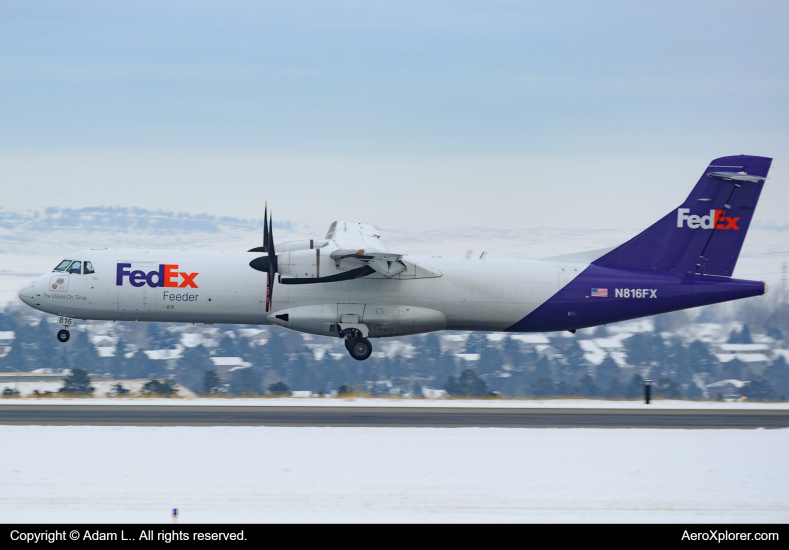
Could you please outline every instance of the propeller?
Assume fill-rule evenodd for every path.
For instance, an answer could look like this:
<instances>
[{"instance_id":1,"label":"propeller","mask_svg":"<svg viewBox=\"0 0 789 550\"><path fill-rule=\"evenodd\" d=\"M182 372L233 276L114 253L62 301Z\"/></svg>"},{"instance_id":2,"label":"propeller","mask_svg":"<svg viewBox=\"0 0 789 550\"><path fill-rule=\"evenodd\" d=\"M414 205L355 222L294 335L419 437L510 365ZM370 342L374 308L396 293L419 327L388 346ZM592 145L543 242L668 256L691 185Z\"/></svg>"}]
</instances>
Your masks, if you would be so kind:
<instances>
[{"instance_id":1,"label":"propeller","mask_svg":"<svg viewBox=\"0 0 789 550\"><path fill-rule=\"evenodd\" d=\"M264 214L263 237L263 246L254 248L249 250L248 252L267 252L268 240L268 228L266 222L268 217L267 208L267 202L265 203Z\"/></svg>"},{"instance_id":2,"label":"propeller","mask_svg":"<svg viewBox=\"0 0 789 550\"><path fill-rule=\"evenodd\" d=\"M267 273L267 283L266 311L270 310L273 295L274 275L278 272L277 265L277 258L273 236L273 213L268 216L268 225L264 217L264 246L251 249L250 252L264 252L268 255L259 257L251 261L249 265L254 269ZM264 215L268 214L266 204L266 208Z\"/></svg>"},{"instance_id":3,"label":"propeller","mask_svg":"<svg viewBox=\"0 0 789 550\"><path fill-rule=\"evenodd\" d=\"M278 272L278 261L273 236L273 214L267 212L267 202L264 211L264 225L263 246L251 249L247 252L265 253L266 255L255 258L249 264L253 269L267 273L267 283L266 311L270 311L272 300L275 276ZM360 278L375 273L375 269L367 264L363 266L343 272L328 276L317 278L289 278L278 280L282 284L308 284L336 282ZM265 222L268 216L268 223Z\"/></svg>"}]
</instances>

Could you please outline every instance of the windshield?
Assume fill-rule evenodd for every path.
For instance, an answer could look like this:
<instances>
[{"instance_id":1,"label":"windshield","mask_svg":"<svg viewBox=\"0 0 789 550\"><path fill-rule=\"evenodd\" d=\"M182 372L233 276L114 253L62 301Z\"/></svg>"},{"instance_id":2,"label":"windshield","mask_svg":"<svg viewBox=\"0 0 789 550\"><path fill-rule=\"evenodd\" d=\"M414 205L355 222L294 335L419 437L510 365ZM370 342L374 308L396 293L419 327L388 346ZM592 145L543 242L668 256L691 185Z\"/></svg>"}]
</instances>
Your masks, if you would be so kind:
<instances>
[{"instance_id":1,"label":"windshield","mask_svg":"<svg viewBox=\"0 0 789 550\"><path fill-rule=\"evenodd\" d=\"M73 261L69 260L64 260L53 270L56 271L65 271L71 263Z\"/></svg>"},{"instance_id":2,"label":"windshield","mask_svg":"<svg viewBox=\"0 0 789 550\"><path fill-rule=\"evenodd\" d=\"M91 262L89 261L85 261L83 271L84 274L91 274L95 273Z\"/></svg>"}]
</instances>

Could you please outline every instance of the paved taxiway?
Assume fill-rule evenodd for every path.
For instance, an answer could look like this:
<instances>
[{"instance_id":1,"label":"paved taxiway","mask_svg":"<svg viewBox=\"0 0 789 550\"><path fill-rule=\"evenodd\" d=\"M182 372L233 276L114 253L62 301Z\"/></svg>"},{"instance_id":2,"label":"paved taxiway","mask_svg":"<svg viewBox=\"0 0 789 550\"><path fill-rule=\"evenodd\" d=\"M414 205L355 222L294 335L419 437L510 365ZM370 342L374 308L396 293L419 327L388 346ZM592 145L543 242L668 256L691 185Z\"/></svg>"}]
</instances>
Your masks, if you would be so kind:
<instances>
[{"instance_id":1,"label":"paved taxiway","mask_svg":"<svg viewBox=\"0 0 789 550\"><path fill-rule=\"evenodd\" d=\"M157 426L278 426L391 427L542 427L673 428L789 428L789 410L744 410L650 409L646 406L642 409L479 408L373 407L231 406L67 405L0 404L0 425L82 425Z\"/></svg>"}]
</instances>

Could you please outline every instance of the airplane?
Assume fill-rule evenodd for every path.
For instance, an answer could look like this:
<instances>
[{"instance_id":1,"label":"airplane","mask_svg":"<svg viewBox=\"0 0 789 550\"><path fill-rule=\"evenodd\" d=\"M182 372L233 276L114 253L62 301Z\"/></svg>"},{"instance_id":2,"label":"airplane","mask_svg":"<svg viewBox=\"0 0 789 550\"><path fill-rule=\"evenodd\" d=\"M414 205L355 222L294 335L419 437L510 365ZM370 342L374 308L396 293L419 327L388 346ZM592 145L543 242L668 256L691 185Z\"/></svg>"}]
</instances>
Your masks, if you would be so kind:
<instances>
[{"instance_id":1,"label":"airplane","mask_svg":"<svg viewBox=\"0 0 789 550\"><path fill-rule=\"evenodd\" d=\"M263 245L244 252L189 251L108 248L79 250L18 291L21 301L36 309L59 317L58 340L67 342L74 319L94 320L275 325L306 333L342 338L352 358L365 361L373 351L370 339L400 336L444 330L527 332L568 331L765 294L769 288L765 282L731 278L772 160L764 157L742 155L717 158L708 166L684 203L632 239L616 247L536 260L453 258L413 256L388 250L373 224L335 220L324 238L275 243L272 217L265 208Z\"/></svg>"}]
</instances>

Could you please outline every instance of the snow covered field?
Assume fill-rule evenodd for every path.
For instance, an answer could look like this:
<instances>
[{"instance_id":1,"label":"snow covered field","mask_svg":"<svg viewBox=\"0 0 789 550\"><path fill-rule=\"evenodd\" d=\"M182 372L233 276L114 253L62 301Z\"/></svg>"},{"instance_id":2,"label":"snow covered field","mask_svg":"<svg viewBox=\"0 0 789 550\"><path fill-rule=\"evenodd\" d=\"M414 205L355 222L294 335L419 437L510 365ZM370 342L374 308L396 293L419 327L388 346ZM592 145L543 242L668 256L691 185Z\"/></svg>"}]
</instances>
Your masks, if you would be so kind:
<instances>
[{"instance_id":1,"label":"snow covered field","mask_svg":"<svg viewBox=\"0 0 789 550\"><path fill-rule=\"evenodd\" d=\"M789 450L789 430L617 430L593 429L168 427L82 427L0 426L2 474L0 478L0 517L5 522L169 522L171 508L179 508L180 522L653 522L789 522L789 475L785 466Z\"/></svg>"}]
</instances>

